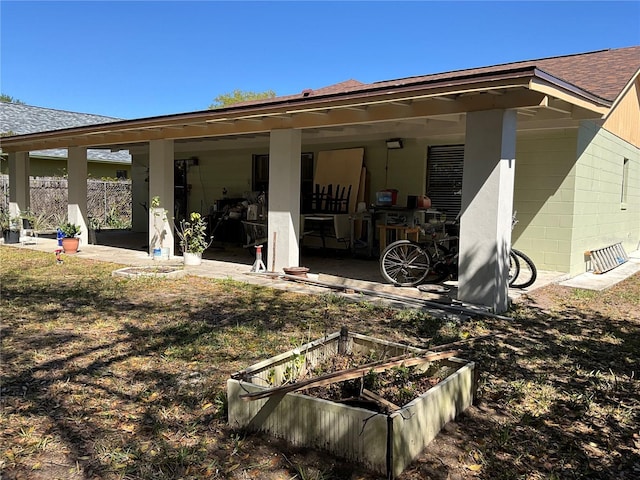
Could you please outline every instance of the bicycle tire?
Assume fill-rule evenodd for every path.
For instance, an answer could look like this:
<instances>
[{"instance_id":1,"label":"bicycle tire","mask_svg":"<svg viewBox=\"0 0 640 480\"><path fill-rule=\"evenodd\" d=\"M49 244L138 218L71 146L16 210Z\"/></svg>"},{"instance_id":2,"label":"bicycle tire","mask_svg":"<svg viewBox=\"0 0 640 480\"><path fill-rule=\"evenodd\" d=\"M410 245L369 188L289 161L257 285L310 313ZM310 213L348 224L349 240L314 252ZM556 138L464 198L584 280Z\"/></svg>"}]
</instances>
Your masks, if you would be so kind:
<instances>
[{"instance_id":1,"label":"bicycle tire","mask_svg":"<svg viewBox=\"0 0 640 480\"><path fill-rule=\"evenodd\" d=\"M515 278L511 286L515 288L526 288L532 285L537 278L537 270L535 265L531 259L527 255L520 251L515 249L510 250L518 259L520 263L520 269L518 277Z\"/></svg>"},{"instance_id":2,"label":"bicycle tire","mask_svg":"<svg viewBox=\"0 0 640 480\"><path fill-rule=\"evenodd\" d=\"M398 286L415 286L423 282L430 270L431 260L429 253L419 244L408 240L399 240L387 246L380 257L380 271L384 279L388 282Z\"/></svg>"},{"instance_id":3,"label":"bicycle tire","mask_svg":"<svg viewBox=\"0 0 640 480\"><path fill-rule=\"evenodd\" d=\"M520 270L520 263L518 258L512 250L509 255L509 276L508 285L511 287L518 277Z\"/></svg>"}]
</instances>

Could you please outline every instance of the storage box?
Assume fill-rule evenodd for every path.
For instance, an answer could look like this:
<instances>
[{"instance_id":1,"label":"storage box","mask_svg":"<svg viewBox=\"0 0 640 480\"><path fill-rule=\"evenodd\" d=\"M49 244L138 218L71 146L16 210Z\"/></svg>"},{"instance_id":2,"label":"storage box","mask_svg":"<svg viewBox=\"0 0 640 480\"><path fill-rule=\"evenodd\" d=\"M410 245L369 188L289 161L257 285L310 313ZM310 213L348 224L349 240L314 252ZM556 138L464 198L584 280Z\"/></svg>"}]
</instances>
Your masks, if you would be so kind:
<instances>
[{"instance_id":1,"label":"storage box","mask_svg":"<svg viewBox=\"0 0 640 480\"><path fill-rule=\"evenodd\" d=\"M383 191L378 191L380 192L376 192L376 205L379 206L391 206L392 204L392 197L391 192Z\"/></svg>"},{"instance_id":2,"label":"storage box","mask_svg":"<svg viewBox=\"0 0 640 480\"><path fill-rule=\"evenodd\" d=\"M376 192L376 205L381 206L394 206L397 202L397 198L398 190L392 189L387 189L382 191Z\"/></svg>"}]
</instances>

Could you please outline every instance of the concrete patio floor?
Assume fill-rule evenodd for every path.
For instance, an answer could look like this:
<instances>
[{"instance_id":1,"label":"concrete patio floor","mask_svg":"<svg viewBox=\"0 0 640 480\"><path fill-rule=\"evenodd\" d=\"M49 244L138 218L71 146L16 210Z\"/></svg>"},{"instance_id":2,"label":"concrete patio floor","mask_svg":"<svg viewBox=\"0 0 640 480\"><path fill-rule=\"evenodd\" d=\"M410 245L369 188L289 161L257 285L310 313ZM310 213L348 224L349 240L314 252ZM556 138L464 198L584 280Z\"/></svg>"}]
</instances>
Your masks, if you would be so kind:
<instances>
[{"instance_id":1,"label":"concrete patio floor","mask_svg":"<svg viewBox=\"0 0 640 480\"><path fill-rule=\"evenodd\" d=\"M332 252L328 254L316 251L308 252L303 250L300 264L309 268L308 279L341 287L334 289L316 285L291 281L277 274L257 274L250 271L255 259L254 252L239 247L213 246L204 253L202 265L184 267L188 274L217 279L229 279L296 292L322 294L333 290L337 293L362 298L362 292L366 292L368 300L376 300L401 306L416 306L416 301L443 303L456 298L457 282L448 282L429 291L425 288L395 287L385 283L380 273L377 259L355 258L344 252ZM160 265L182 267L182 256L175 256L168 260L155 260L147 254L146 234L117 231L98 232L97 245L83 245L76 255L80 258L84 258L110 262L125 266L147 266ZM512 301L516 302L523 295L543 286L554 283L576 288L599 290L605 289L640 271L640 251L631 252L629 261L604 274L597 275L589 272L570 278L566 273L539 271L537 280L531 287L524 289L510 289L509 294ZM16 244L12 246L52 253L52 262L57 243L56 238L40 236L35 244Z\"/></svg>"}]
</instances>

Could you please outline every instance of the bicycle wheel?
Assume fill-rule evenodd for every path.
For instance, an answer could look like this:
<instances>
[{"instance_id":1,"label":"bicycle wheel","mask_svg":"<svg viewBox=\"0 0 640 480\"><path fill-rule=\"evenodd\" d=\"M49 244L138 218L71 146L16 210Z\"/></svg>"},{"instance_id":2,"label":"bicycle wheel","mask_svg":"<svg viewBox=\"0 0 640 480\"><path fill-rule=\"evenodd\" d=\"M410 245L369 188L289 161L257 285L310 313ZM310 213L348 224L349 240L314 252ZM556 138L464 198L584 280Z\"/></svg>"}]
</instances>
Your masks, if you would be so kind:
<instances>
[{"instance_id":1,"label":"bicycle wheel","mask_svg":"<svg viewBox=\"0 0 640 480\"><path fill-rule=\"evenodd\" d=\"M518 250L512 249L511 252L518 258L520 265L519 275L514 280L511 285L513 288L525 288L532 285L535 281L537 277L537 270L532 260L522 252Z\"/></svg>"},{"instance_id":2,"label":"bicycle wheel","mask_svg":"<svg viewBox=\"0 0 640 480\"><path fill-rule=\"evenodd\" d=\"M520 270L520 263L517 257L512 250L509 255L509 276L508 285L511 287L518 277Z\"/></svg>"},{"instance_id":3,"label":"bicycle wheel","mask_svg":"<svg viewBox=\"0 0 640 480\"><path fill-rule=\"evenodd\" d=\"M448 263L454 260L450 258L450 253L447 248L439 244L426 246L426 248L431 260L431 265L428 273L424 280L425 283L439 283L449 278L452 274L452 266Z\"/></svg>"},{"instance_id":4,"label":"bicycle wheel","mask_svg":"<svg viewBox=\"0 0 640 480\"><path fill-rule=\"evenodd\" d=\"M380 271L385 280L393 284L400 286L415 286L421 283L425 278L429 272L431 262L429 254L418 244L408 240L400 240L390 244L383 252L380 258Z\"/></svg>"}]
</instances>

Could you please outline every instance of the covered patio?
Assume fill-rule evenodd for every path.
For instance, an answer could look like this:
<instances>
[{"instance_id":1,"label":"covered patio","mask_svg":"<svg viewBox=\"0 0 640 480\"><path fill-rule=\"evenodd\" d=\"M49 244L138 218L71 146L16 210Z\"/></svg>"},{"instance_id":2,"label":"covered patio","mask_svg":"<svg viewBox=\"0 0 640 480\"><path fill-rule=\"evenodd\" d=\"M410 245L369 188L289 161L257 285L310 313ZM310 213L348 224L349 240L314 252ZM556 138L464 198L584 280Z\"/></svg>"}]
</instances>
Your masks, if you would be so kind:
<instances>
[{"instance_id":1,"label":"covered patio","mask_svg":"<svg viewBox=\"0 0 640 480\"><path fill-rule=\"evenodd\" d=\"M398 184L401 196L425 193L427 148L431 146L464 145L464 178L452 193L460 197L460 231L458 301L482 305L499 314L509 309L508 272L514 202L516 139L525 138L535 145L556 133L577 132L584 120L601 121L613 103L567 83L561 78L571 77L571 60L549 59L366 84L352 80L318 90L306 90L299 94L234 105L218 109L122 121L3 138L3 151L8 153L11 188L10 208L14 214L29 209L29 151L51 148L67 148L69 177L68 220L81 226L83 243L87 243L86 185L88 148L129 151L132 156L133 230L147 235L147 246L155 242L153 198L160 198L165 211L176 212L175 161L181 160L198 169L183 186L188 193L189 210L205 213L214 205L211 197L227 190L229 184L239 191L255 189L256 182L251 177L251 162L258 155L268 155L267 175L263 184L268 190L268 237L271 243L265 263L273 272L310 262L301 255L303 156L307 151L318 157L325 153L353 149L366 150L366 169L357 198L366 207L375 202L375 192ZM173 215L169 215L164 226L171 257L174 253ZM569 264L568 256L578 257L572 250L545 256L559 264ZM390 151L388 139L402 140L400 153ZM563 76L558 78L538 68L541 64ZM566 162L576 162L574 157L562 157ZM527 204L529 198L520 198L520 203ZM539 212L532 211L529 221ZM537 199L533 208L541 208ZM579 59L590 62L587 55ZM535 161L547 160L533 156Z\"/></svg>"},{"instance_id":2,"label":"covered patio","mask_svg":"<svg viewBox=\"0 0 640 480\"><path fill-rule=\"evenodd\" d=\"M447 318L451 315L466 315L465 309L483 314L491 315L490 309L483 306L457 301L458 281L449 281L441 285L424 285L420 288L414 287L395 287L384 282L380 273L377 259L355 258L339 254L332 257L314 251L301 254L301 264L309 268L308 281L294 281L282 274L256 274L251 271L254 260L244 248L229 246L209 249L203 257L203 262L200 266L184 267L180 255L165 261L154 260L147 254L146 235L130 231L106 230L97 233L97 245L83 245L75 257L115 263L121 268L132 267L157 268L170 267L190 275L221 280L229 279L284 290L316 295L335 294L350 300L382 303L400 308L415 308L430 311L433 316ZM530 291L567 279L567 275L560 272L539 271L537 281L527 289L509 289L509 302L516 302ZM12 248L24 248L50 253L53 262L58 243L53 234L39 237L37 243L11 245ZM62 254L62 261L70 257Z\"/></svg>"}]
</instances>

